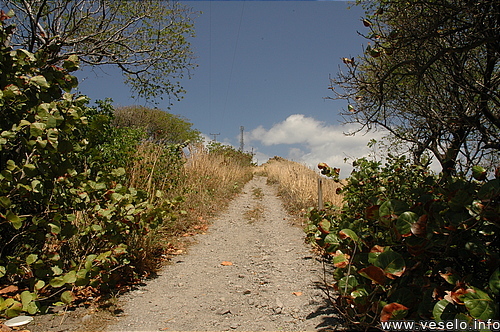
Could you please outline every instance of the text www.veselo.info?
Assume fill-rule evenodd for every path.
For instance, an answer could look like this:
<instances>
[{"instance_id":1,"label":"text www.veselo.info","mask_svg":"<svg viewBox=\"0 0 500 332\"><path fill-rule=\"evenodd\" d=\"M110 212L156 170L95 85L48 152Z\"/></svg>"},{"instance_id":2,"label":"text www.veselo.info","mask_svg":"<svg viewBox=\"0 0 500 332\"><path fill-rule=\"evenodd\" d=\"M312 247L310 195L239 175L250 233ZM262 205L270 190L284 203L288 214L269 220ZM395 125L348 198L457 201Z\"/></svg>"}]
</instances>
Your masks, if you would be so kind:
<instances>
[{"instance_id":1,"label":"text www.veselo.info","mask_svg":"<svg viewBox=\"0 0 500 332\"><path fill-rule=\"evenodd\" d=\"M386 331L480 331L478 330L500 331L500 321L489 319L485 321L475 320L468 322L459 320L439 321L404 321L398 320L381 322L382 329Z\"/></svg>"}]
</instances>

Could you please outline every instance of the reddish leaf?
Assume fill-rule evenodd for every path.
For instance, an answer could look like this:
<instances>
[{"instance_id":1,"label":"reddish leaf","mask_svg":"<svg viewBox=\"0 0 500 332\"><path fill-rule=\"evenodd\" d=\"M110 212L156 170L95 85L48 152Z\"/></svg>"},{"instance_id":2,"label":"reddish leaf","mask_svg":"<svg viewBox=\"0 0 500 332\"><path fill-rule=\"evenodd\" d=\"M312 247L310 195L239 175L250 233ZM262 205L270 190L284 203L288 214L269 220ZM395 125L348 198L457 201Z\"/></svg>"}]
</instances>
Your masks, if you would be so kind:
<instances>
[{"instance_id":1,"label":"reddish leaf","mask_svg":"<svg viewBox=\"0 0 500 332\"><path fill-rule=\"evenodd\" d=\"M426 227L427 225L428 215L422 215L418 220L416 223L412 224L411 228L411 232L416 236L421 237L425 237L427 233Z\"/></svg>"},{"instance_id":2,"label":"reddish leaf","mask_svg":"<svg viewBox=\"0 0 500 332\"><path fill-rule=\"evenodd\" d=\"M3 21L10 18L12 17L10 16L2 10L0 10L0 21Z\"/></svg>"},{"instance_id":3,"label":"reddish leaf","mask_svg":"<svg viewBox=\"0 0 500 332\"><path fill-rule=\"evenodd\" d=\"M374 220L378 219L379 215L379 211L380 205L375 205L368 207L365 211L365 215L366 219L370 220Z\"/></svg>"},{"instance_id":4,"label":"reddish leaf","mask_svg":"<svg viewBox=\"0 0 500 332\"><path fill-rule=\"evenodd\" d=\"M328 168L329 166L325 163L320 163L316 166L320 169L323 170Z\"/></svg>"},{"instance_id":5,"label":"reddish leaf","mask_svg":"<svg viewBox=\"0 0 500 332\"><path fill-rule=\"evenodd\" d=\"M349 263L350 255L342 253L340 250L337 250L336 253L333 254L334 258L333 261L333 265L338 268L343 268L347 267Z\"/></svg>"},{"instance_id":6,"label":"reddish leaf","mask_svg":"<svg viewBox=\"0 0 500 332\"><path fill-rule=\"evenodd\" d=\"M301 296L304 294L301 292L292 292L293 295L297 296Z\"/></svg>"},{"instance_id":7,"label":"reddish leaf","mask_svg":"<svg viewBox=\"0 0 500 332\"><path fill-rule=\"evenodd\" d=\"M464 287L461 287L456 290L452 291L451 292L450 294L452 301L458 304L462 305L465 303L459 297L467 293L469 290Z\"/></svg>"},{"instance_id":8,"label":"reddish leaf","mask_svg":"<svg viewBox=\"0 0 500 332\"><path fill-rule=\"evenodd\" d=\"M232 262L228 261L223 261L221 264L221 265L226 266L231 266L234 264Z\"/></svg>"},{"instance_id":9,"label":"reddish leaf","mask_svg":"<svg viewBox=\"0 0 500 332\"><path fill-rule=\"evenodd\" d=\"M385 249L386 248L378 245L375 245L370 251L370 253L380 253L384 252Z\"/></svg>"},{"instance_id":10,"label":"reddish leaf","mask_svg":"<svg viewBox=\"0 0 500 332\"><path fill-rule=\"evenodd\" d=\"M4 294L15 293L18 291L18 287L13 285L11 285L1 289L0 290L0 294Z\"/></svg>"},{"instance_id":11,"label":"reddish leaf","mask_svg":"<svg viewBox=\"0 0 500 332\"><path fill-rule=\"evenodd\" d=\"M383 308L380 317L381 321L385 322L389 320L395 316L400 316L397 314L401 314L401 311L404 311L410 309L405 306L396 302L385 305Z\"/></svg>"},{"instance_id":12,"label":"reddish leaf","mask_svg":"<svg viewBox=\"0 0 500 332\"><path fill-rule=\"evenodd\" d=\"M359 274L370 279L375 283L383 285L384 284L386 280L386 276L384 271L380 268L375 266L369 266L367 267L362 269L358 271Z\"/></svg>"},{"instance_id":13,"label":"reddish leaf","mask_svg":"<svg viewBox=\"0 0 500 332\"><path fill-rule=\"evenodd\" d=\"M325 234L329 234L330 233L329 230L331 226L331 223L326 219L324 219L318 223L318 229L319 229L321 233Z\"/></svg>"}]
</instances>

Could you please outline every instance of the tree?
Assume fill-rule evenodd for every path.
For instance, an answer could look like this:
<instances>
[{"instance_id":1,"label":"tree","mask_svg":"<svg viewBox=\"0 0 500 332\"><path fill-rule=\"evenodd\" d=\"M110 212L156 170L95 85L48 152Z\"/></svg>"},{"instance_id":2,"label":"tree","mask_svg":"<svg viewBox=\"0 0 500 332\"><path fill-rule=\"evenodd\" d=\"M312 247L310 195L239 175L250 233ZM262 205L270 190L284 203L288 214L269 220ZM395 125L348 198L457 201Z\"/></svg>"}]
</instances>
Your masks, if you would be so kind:
<instances>
[{"instance_id":1,"label":"tree","mask_svg":"<svg viewBox=\"0 0 500 332\"><path fill-rule=\"evenodd\" d=\"M201 141L200 131L192 128L192 124L186 119L180 116L169 113L156 108L149 108L142 106L128 106L126 107L119 107L114 110L114 125L120 127L138 128L144 130L151 140L158 143L175 144L181 144L187 141L196 142Z\"/></svg>"},{"instance_id":2,"label":"tree","mask_svg":"<svg viewBox=\"0 0 500 332\"><path fill-rule=\"evenodd\" d=\"M48 64L59 64L71 56L78 56L81 63L93 66L104 65L116 65L123 71L126 82L138 96L152 99L167 94L169 98L179 99L184 92L179 80L195 66L192 62L193 56L188 39L194 36L193 19L194 13L190 8L175 1L150 1L82 0L3 0L3 6L15 13L16 28L10 42L13 47L21 47L31 52L45 48L49 53Z\"/></svg>"},{"instance_id":3,"label":"tree","mask_svg":"<svg viewBox=\"0 0 500 332\"><path fill-rule=\"evenodd\" d=\"M370 0L357 2L367 10L367 16L361 21L369 31L365 36L369 41L363 55L357 59L343 58L348 70L339 73L336 79L332 79L332 89L336 94L334 98L348 99L348 111L343 113L347 122L359 123L366 129L381 127L387 130L395 137L410 144L414 158L417 163L426 151L430 151L440 163L444 173L451 174L458 170L468 170L475 162L498 162L500 146L500 4L495 0L484 0L472 1L460 0L416 1Z\"/></svg>"}]
</instances>

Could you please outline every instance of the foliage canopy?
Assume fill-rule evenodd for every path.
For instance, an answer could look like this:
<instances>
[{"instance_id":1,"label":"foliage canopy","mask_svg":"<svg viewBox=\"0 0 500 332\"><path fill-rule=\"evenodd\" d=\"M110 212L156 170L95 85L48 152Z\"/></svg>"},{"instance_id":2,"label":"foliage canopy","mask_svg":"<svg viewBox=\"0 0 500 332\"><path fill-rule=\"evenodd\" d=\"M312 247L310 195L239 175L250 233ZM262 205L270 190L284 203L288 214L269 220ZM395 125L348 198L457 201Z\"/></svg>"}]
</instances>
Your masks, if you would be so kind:
<instances>
[{"instance_id":1,"label":"foliage canopy","mask_svg":"<svg viewBox=\"0 0 500 332\"><path fill-rule=\"evenodd\" d=\"M440 163L444 172L453 173L458 170L468 170L479 162L497 164L500 146L500 4L495 0L466 1L438 0L410 1L371 0L357 2L366 8L367 16L362 21L367 31L364 35L369 42L363 55L358 58L343 58L347 69L332 80L332 89L338 98L347 99L350 105L344 114L346 121L358 123L369 129L378 127L386 129L395 137L410 144L414 158L418 162L425 151L431 151Z\"/></svg>"},{"instance_id":2,"label":"foliage canopy","mask_svg":"<svg viewBox=\"0 0 500 332\"><path fill-rule=\"evenodd\" d=\"M187 6L175 1L78 0L74 1L60 0L43 1L37 0L4 0L5 11L12 10L14 14L15 28L9 42L13 47L21 47L31 52L41 49L45 49L48 64L60 64L71 56L78 56L82 63L93 66L104 65L116 65L123 71L126 82L138 96L154 99L166 94L171 98L179 99L184 92L178 81L195 66L192 62L193 56L188 39L194 36L193 20L195 13Z\"/></svg>"},{"instance_id":3,"label":"foliage canopy","mask_svg":"<svg viewBox=\"0 0 500 332\"><path fill-rule=\"evenodd\" d=\"M192 128L192 124L186 119L181 116L169 113L156 108L150 108L142 106L128 106L124 107L117 107L114 112L114 119L113 124L119 127L139 128L145 131L150 140L158 143L171 144L181 144L189 141L194 143L201 140L200 132Z\"/></svg>"}]
</instances>

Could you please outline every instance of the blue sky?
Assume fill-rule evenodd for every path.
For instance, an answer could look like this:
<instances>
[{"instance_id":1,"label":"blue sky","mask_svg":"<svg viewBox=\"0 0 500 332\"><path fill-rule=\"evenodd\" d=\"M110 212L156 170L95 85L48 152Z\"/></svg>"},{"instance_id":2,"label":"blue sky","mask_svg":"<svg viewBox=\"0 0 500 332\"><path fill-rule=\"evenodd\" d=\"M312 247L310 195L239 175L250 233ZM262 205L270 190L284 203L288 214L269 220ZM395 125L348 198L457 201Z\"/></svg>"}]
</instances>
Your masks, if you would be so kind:
<instances>
[{"instance_id":1,"label":"blue sky","mask_svg":"<svg viewBox=\"0 0 500 332\"><path fill-rule=\"evenodd\" d=\"M194 127L208 137L215 132L219 141L239 147L240 126L244 126L245 150L254 152L256 160L261 163L276 155L313 166L319 162L326 162L333 166L342 168L345 177L351 169L344 162L344 158L362 157L368 153L366 145L371 138L379 138L380 134L344 136L343 132L351 131L353 127L342 125L339 111L348 106L346 101L324 100L331 95L329 78L345 67L340 58L358 56L362 51L365 40L357 33L365 30L361 21L363 10L349 2L337 1L185 1L187 5L202 13L195 21L196 37L191 40L198 67L192 71L192 78L182 82L187 92L182 101L174 103L169 112L184 116L192 122ZM148 106L144 101L130 98L130 89L123 84L121 75L117 70L108 69L91 71L85 69L76 75L80 78L80 92L87 95L93 100L111 97L115 104L123 106L137 104ZM158 107L167 111L168 101L160 102Z\"/></svg>"}]
</instances>

